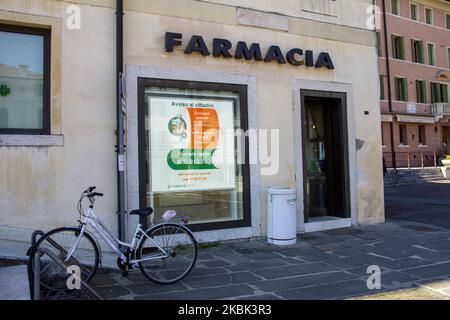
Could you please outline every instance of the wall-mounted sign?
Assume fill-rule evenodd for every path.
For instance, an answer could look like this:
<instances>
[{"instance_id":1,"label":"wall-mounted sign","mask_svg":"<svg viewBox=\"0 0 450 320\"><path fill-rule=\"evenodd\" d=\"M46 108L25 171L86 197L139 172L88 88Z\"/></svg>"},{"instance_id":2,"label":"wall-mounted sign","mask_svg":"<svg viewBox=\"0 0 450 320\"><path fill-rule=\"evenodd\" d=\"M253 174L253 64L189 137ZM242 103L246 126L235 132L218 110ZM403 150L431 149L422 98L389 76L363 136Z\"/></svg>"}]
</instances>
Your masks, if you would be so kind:
<instances>
[{"instance_id":1,"label":"wall-mounted sign","mask_svg":"<svg viewBox=\"0 0 450 320\"><path fill-rule=\"evenodd\" d=\"M1 84L0 87L0 96L6 96L10 94L11 92L10 88L6 85L5 84Z\"/></svg>"},{"instance_id":2,"label":"wall-mounted sign","mask_svg":"<svg viewBox=\"0 0 450 320\"><path fill-rule=\"evenodd\" d=\"M234 45L227 39L214 38L212 45L212 55L215 57L242 59L269 62L276 61L280 64L286 64L287 62L295 66L302 66L320 68L325 67L329 69L335 69L330 55L326 52L320 52L314 63L314 52L311 50L305 50L298 48L289 49L285 56L279 46L271 45L263 56L259 43L253 43L250 45L243 41L238 41L234 51L234 55L231 51ZM211 53L202 36L197 35L193 35L186 46L184 52L186 54L191 54L197 52L204 56L209 56ZM182 46L182 33L165 32L165 48L166 52L173 52L175 46Z\"/></svg>"},{"instance_id":3,"label":"wall-mounted sign","mask_svg":"<svg viewBox=\"0 0 450 320\"><path fill-rule=\"evenodd\" d=\"M408 104L407 107L407 112L410 113L415 113L417 112L416 105L414 104Z\"/></svg>"},{"instance_id":4,"label":"wall-mounted sign","mask_svg":"<svg viewBox=\"0 0 450 320\"><path fill-rule=\"evenodd\" d=\"M234 130L234 100L198 99L162 97L149 97L151 141L151 192L193 191L225 189L234 189L236 185L235 179Z\"/></svg>"}]
</instances>

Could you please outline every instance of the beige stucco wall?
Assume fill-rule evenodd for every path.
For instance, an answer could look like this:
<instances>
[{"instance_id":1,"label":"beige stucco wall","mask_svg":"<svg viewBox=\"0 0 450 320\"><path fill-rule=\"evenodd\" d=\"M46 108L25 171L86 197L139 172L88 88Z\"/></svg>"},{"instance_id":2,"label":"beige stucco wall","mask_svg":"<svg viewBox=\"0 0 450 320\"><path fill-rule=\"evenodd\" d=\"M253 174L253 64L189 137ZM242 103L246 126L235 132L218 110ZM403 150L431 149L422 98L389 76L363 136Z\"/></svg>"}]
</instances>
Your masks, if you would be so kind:
<instances>
[{"instance_id":1,"label":"beige stucco wall","mask_svg":"<svg viewBox=\"0 0 450 320\"><path fill-rule=\"evenodd\" d=\"M257 87L258 127L265 129L280 129L280 169L278 175L261 177L261 196L262 230L265 230L266 212L266 187L275 184L295 185L294 130L300 130L300 124L293 125L292 79L306 79L354 84L355 138L365 141L364 145L357 153L357 164L349 169L357 171L357 195L358 221L364 223L384 221L381 156L378 104L378 73L374 34L361 28L356 29L348 27L364 23L350 18L365 13L360 4L371 2L355 0L354 13L338 23L346 26L324 23L316 25L295 15L277 17L273 19L288 19L288 32L269 28L240 25L235 7L192 0L146 1L127 2L129 7L125 15L125 64L148 65L190 70L197 69L256 76ZM114 78L115 60L115 16L111 0L86 0L74 2L95 4L81 4L82 20L81 30L68 30L65 25L67 2L55 0L25 1L3 0L0 5L0 12L13 12L53 17L61 21L61 45L61 127L65 146L37 147L0 147L0 226L5 225L30 229L45 229L74 222L77 217L75 207L79 194L86 185L94 184L107 195L96 206L99 216L116 229L115 138L115 82ZM272 44L279 45L284 52L293 47L330 52L336 70L319 69L231 59L221 59L183 54L180 46L171 54L163 52L165 31L182 32L185 45L192 34L201 34L210 48L213 37L227 38L235 44L238 40L260 43L263 52ZM270 10L270 1L264 1L261 10ZM176 17L170 15L174 2L183 8L174 9ZM256 1L248 1L248 7L257 5ZM363 114L365 110L371 111L369 116ZM229 5L242 1L228 1ZM225 3L220 0L208 2Z\"/></svg>"},{"instance_id":2,"label":"beige stucco wall","mask_svg":"<svg viewBox=\"0 0 450 320\"><path fill-rule=\"evenodd\" d=\"M64 145L38 146L5 146L0 144L0 237L21 239L29 234L29 230L41 229L45 230L62 225L75 225L78 218L76 204L81 193L88 185L95 185L105 193L105 198L97 202L96 211L115 231L117 227L116 208L116 184L114 152L115 138L115 37L114 32L115 24L114 9L87 6L82 8L82 28L78 30L68 30L65 23L67 3L47 0L31 1L23 1L5 0L0 2L0 19L4 22L14 21L23 24L52 28L52 135L64 135ZM13 226L20 230L7 228Z\"/></svg>"}]
</instances>

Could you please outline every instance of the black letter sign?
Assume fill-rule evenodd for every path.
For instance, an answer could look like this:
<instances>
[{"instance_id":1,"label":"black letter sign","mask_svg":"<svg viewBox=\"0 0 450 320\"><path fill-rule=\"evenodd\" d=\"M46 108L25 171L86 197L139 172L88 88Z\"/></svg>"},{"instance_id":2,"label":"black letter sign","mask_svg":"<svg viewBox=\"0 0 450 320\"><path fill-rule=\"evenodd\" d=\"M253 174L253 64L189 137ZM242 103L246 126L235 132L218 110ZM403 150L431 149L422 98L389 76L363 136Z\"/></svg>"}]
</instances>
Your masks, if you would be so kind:
<instances>
[{"instance_id":1,"label":"black letter sign","mask_svg":"<svg viewBox=\"0 0 450 320\"><path fill-rule=\"evenodd\" d=\"M264 60L266 62L270 62L273 60L279 61L277 62L284 65L286 62L284 58L280 48L277 46L270 46L267 52L266 56Z\"/></svg>"},{"instance_id":2,"label":"black letter sign","mask_svg":"<svg viewBox=\"0 0 450 320\"><path fill-rule=\"evenodd\" d=\"M334 66L332 62L331 58L328 53L322 52L319 56L315 66L316 68L320 68L324 66L325 66L329 69L334 69Z\"/></svg>"},{"instance_id":3,"label":"black letter sign","mask_svg":"<svg viewBox=\"0 0 450 320\"><path fill-rule=\"evenodd\" d=\"M175 44L176 45L178 46L181 45L182 34L180 33L165 32L165 51L168 52L173 52Z\"/></svg>"},{"instance_id":4,"label":"black letter sign","mask_svg":"<svg viewBox=\"0 0 450 320\"><path fill-rule=\"evenodd\" d=\"M193 52L200 52L203 56L207 56L210 54L204 41L202 37L197 35L194 35L190 40L184 52L186 54L190 54Z\"/></svg>"},{"instance_id":5,"label":"black letter sign","mask_svg":"<svg viewBox=\"0 0 450 320\"><path fill-rule=\"evenodd\" d=\"M245 60L250 60L253 58L257 61L262 61L262 56L259 44L255 43L254 43L248 48L246 43L240 40L237 44L235 55L235 59L240 59L244 56Z\"/></svg>"},{"instance_id":6,"label":"black letter sign","mask_svg":"<svg viewBox=\"0 0 450 320\"><path fill-rule=\"evenodd\" d=\"M306 50L305 55L305 61L306 61L305 63L307 67L312 67L314 66L313 59L313 51L309 50Z\"/></svg>"},{"instance_id":7,"label":"black letter sign","mask_svg":"<svg viewBox=\"0 0 450 320\"><path fill-rule=\"evenodd\" d=\"M232 43L228 40L224 39L214 38L213 41L213 55L214 57L218 57L222 56L226 58L231 58L232 56L229 52L232 46Z\"/></svg>"},{"instance_id":8,"label":"black letter sign","mask_svg":"<svg viewBox=\"0 0 450 320\"><path fill-rule=\"evenodd\" d=\"M293 65L296 66L303 65L305 61L301 60L297 60L295 56L295 54L298 54L299 56L303 55L303 50L298 48L293 48L295 49L292 49L288 52L286 57L288 62Z\"/></svg>"}]
</instances>

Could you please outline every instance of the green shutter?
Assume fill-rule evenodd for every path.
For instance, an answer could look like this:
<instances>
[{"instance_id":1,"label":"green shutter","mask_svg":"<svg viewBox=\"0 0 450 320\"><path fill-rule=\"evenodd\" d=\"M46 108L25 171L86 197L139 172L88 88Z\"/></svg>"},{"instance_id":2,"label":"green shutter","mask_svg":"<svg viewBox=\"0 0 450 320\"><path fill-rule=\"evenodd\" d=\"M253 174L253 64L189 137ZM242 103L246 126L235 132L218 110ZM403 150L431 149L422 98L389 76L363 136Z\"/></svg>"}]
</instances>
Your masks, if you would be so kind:
<instances>
[{"instance_id":1,"label":"green shutter","mask_svg":"<svg viewBox=\"0 0 450 320\"><path fill-rule=\"evenodd\" d=\"M408 83L406 78L404 78L402 79L403 91L403 101L408 101Z\"/></svg>"},{"instance_id":2,"label":"green shutter","mask_svg":"<svg viewBox=\"0 0 450 320\"><path fill-rule=\"evenodd\" d=\"M392 57L395 58L396 58L396 54L395 41L395 36L393 35L391 35L391 39L392 51Z\"/></svg>"},{"instance_id":3,"label":"green shutter","mask_svg":"<svg viewBox=\"0 0 450 320\"><path fill-rule=\"evenodd\" d=\"M437 103L442 102L441 99L441 87L439 83L437 83L431 82L432 99L432 103Z\"/></svg>"},{"instance_id":4,"label":"green shutter","mask_svg":"<svg viewBox=\"0 0 450 320\"><path fill-rule=\"evenodd\" d=\"M450 29L450 14L446 14L446 28L449 29Z\"/></svg>"},{"instance_id":5,"label":"green shutter","mask_svg":"<svg viewBox=\"0 0 450 320\"><path fill-rule=\"evenodd\" d=\"M433 82L430 82L430 87L431 99L431 103L435 103L435 95L434 86Z\"/></svg>"},{"instance_id":6,"label":"green shutter","mask_svg":"<svg viewBox=\"0 0 450 320\"><path fill-rule=\"evenodd\" d=\"M400 54L400 59L404 60L405 58L405 54L404 41L403 37L399 37Z\"/></svg>"},{"instance_id":7,"label":"green shutter","mask_svg":"<svg viewBox=\"0 0 450 320\"><path fill-rule=\"evenodd\" d=\"M447 84L441 84L442 98L442 102L447 103L448 103L448 88Z\"/></svg>"},{"instance_id":8,"label":"green shutter","mask_svg":"<svg viewBox=\"0 0 450 320\"><path fill-rule=\"evenodd\" d=\"M426 82L424 79L422 82L421 80L421 84L420 88L421 86L422 98L422 103L427 103L427 99L426 86Z\"/></svg>"},{"instance_id":9,"label":"green shutter","mask_svg":"<svg viewBox=\"0 0 450 320\"><path fill-rule=\"evenodd\" d=\"M396 101L400 101L400 87L399 78L395 78L395 87Z\"/></svg>"},{"instance_id":10,"label":"green shutter","mask_svg":"<svg viewBox=\"0 0 450 320\"><path fill-rule=\"evenodd\" d=\"M423 41L420 41L418 44L418 53L419 61L417 62L421 63L424 63L424 58L423 45Z\"/></svg>"},{"instance_id":11,"label":"green shutter","mask_svg":"<svg viewBox=\"0 0 450 320\"><path fill-rule=\"evenodd\" d=\"M385 99L384 84L384 77L381 73L379 76L380 82L380 100L384 100Z\"/></svg>"},{"instance_id":12,"label":"green shutter","mask_svg":"<svg viewBox=\"0 0 450 320\"><path fill-rule=\"evenodd\" d=\"M416 102L420 103L421 102L421 98L420 93L421 95L420 88L420 81L418 80L415 81L416 97Z\"/></svg>"},{"instance_id":13,"label":"green shutter","mask_svg":"<svg viewBox=\"0 0 450 320\"><path fill-rule=\"evenodd\" d=\"M450 48L448 48L448 68L450 68Z\"/></svg>"},{"instance_id":14,"label":"green shutter","mask_svg":"<svg viewBox=\"0 0 450 320\"><path fill-rule=\"evenodd\" d=\"M433 44L427 44L428 49L429 65L435 65L435 61L434 50L433 51L434 47Z\"/></svg>"}]
</instances>

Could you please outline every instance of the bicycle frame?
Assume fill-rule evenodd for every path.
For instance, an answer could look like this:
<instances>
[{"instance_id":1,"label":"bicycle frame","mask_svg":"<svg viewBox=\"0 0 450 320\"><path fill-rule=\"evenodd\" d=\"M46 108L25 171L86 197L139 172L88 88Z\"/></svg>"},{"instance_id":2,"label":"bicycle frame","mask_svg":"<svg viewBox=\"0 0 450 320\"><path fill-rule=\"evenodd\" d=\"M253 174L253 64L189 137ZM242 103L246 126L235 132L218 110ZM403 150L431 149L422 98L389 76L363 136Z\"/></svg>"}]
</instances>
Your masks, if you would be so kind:
<instances>
[{"instance_id":1,"label":"bicycle frame","mask_svg":"<svg viewBox=\"0 0 450 320\"><path fill-rule=\"evenodd\" d=\"M142 228L142 224L138 224L131 243L122 242L114 236L110 229L107 228L95 214L93 208L89 207L89 208L82 221L81 220L82 225L80 233L75 242L69 251L65 260L66 263L71 257L78 246L85 231L86 232L88 227L91 227L106 243L122 261L126 262L128 261L133 267L139 262L166 258L170 255L162 248L150 237L146 233ZM157 256L144 258L145 259L131 259L130 262L120 248L125 247L131 251L135 251L140 241L141 241L145 238L141 238L140 235L148 239L160 250L162 254Z\"/></svg>"}]
</instances>

